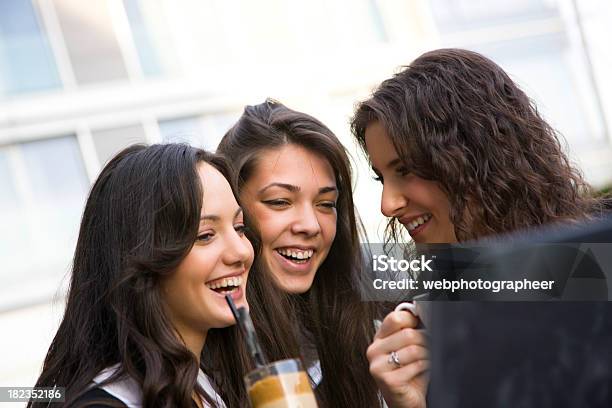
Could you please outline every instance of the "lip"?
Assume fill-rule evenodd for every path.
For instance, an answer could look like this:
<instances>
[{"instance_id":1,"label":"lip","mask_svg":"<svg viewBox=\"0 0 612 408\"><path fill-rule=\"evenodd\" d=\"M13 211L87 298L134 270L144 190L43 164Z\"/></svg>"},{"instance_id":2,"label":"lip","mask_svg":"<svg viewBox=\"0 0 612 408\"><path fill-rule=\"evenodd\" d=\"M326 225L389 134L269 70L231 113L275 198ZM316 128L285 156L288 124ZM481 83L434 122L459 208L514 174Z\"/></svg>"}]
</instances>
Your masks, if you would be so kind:
<instances>
[{"instance_id":1,"label":"lip","mask_svg":"<svg viewBox=\"0 0 612 408\"><path fill-rule=\"evenodd\" d=\"M231 297L235 302L239 300L243 297L243 291L241 286L239 286L235 291L228 295L232 296ZM206 289L208 289L225 302L225 295L227 294L222 294L215 291L209 288Z\"/></svg>"},{"instance_id":2,"label":"lip","mask_svg":"<svg viewBox=\"0 0 612 408\"><path fill-rule=\"evenodd\" d=\"M303 274L307 274L310 270L313 263L314 254L305 262L301 264L296 264L288 260L281 255L275 250L272 250L274 256L277 261L286 272L302 275ZM294 248L304 250L312 249L316 252L313 247L287 246L277 248Z\"/></svg>"},{"instance_id":3,"label":"lip","mask_svg":"<svg viewBox=\"0 0 612 408\"><path fill-rule=\"evenodd\" d=\"M426 215L430 213L421 213L413 216L404 216L400 218L398 218L399 222L406 226L410 223L421 217Z\"/></svg>"},{"instance_id":4,"label":"lip","mask_svg":"<svg viewBox=\"0 0 612 408\"><path fill-rule=\"evenodd\" d=\"M273 249L275 250L275 251L279 249L297 249L303 251L308 250L312 250L316 252L316 247L314 246L294 245L287 245L283 246L279 246Z\"/></svg>"}]
</instances>

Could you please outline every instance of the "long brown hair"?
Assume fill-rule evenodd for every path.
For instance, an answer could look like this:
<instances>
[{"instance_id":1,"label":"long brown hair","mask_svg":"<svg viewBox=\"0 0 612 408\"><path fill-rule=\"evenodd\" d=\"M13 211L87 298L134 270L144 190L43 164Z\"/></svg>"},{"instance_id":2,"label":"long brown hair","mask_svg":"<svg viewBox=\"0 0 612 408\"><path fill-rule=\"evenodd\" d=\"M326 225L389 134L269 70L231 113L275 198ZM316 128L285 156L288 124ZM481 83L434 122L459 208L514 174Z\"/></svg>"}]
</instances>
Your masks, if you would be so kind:
<instances>
[{"instance_id":1,"label":"long brown hair","mask_svg":"<svg viewBox=\"0 0 612 408\"><path fill-rule=\"evenodd\" d=\"M379 121L388 133L400 158L413 173L425 179L437 181L450 200L452 221L457 238L461 241L553 222L577 220L601 210L599 203L591 197L590 188L578 170L572 166L564 152L556 131L541 117L535 105L498 65L478 53L460 49L440 49L423 54L400 72L382 83L369 98L358 105L351 123L352 133L365 150L365 130L373 121ZM400 229L396 219L390 219L387 229L387 239L396 239Z\"/></svg>"},{"instance_id":2,"label":"long brown hair","mask_svg":"<svg viewBox=\"0 0 612 408\"><path fill-rule=\"evenodd\" d=\"M311 335L319 356L323 378L321 384L314 390L321 405L327 407L379 407L378 389L369 374L366 350L375 333L373 322L378 317L377 306L361 301L358 284L362 278L363 268L360 255L358 227L358 219L355 214L351 183L351 171L347 153L335 135L321 122L309 115L292 110L273 100L269 100L264 103L254 106L247 106L238 122L226 133L219 146L217 151L228 158L234 169L235 182L240 190L253 174L258 164L258 159L262 152L292 144L300 146L326 159L334 170L339 196L337 204L337 227L336 236L327 257L317 271L312 287L304 295L287 295L278 290L280 299L284 299L287 314L298 321L284 329L267 315L265 302L251 301L251 297L259 294L257 288L249 288L247 294L255 324L265 333L271 333L276 335L265 340L265 345L271 352L271 358L286 358L285 352L299 352L294 342L300 330L306 329ZM265 275L266 271L258 255L253 273ZM286 344L282 349L273 343ZM268 286L274 280L268 277Z\"/></svg>"},{"instance_id":3,"label":"long brown hair","mask_svg":"<svg viewBox=\"0 0 612 408\"><path fill-rule=\"evenodd\" d=\"M203 162L209 163L229 179L229 172L222 158L181 143L149 146L134 145L117 154L104 168L91 189L83 215L72 267L71 281L64 316L47 354L42 372L35 386L66 386L66 406L71 406L87 390L93 379L101 370L119 363L121 369L108 381L112 381L124 374L135 380L142 390L143 407L191 407L194 392L204 396L210 405L214 404L197 383L198 367L196 358L178 338L164 307L160 291L160 280L174 271L191 249L196 239L202 203L202 187L196 166ZM251 366L238 329L232 327L209 330L201 361L202 368L210 374L219 392L230 407L242 407L246 400L244 388L231 386L242 383L242 377ZM30 403L29 406L47 406L47 403Z\"/></svg>"}]
</instances>

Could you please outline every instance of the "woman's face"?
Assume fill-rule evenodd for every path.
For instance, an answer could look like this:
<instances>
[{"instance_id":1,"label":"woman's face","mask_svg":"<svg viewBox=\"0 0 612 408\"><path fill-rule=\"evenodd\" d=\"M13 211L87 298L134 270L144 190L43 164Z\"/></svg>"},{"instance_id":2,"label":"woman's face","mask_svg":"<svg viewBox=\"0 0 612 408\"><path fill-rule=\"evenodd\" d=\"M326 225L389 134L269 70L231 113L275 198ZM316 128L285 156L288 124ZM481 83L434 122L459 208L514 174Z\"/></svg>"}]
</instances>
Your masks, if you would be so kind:
<instances>
[{"instance_id":1,"label":"woman's face","mask_svg":"<svg viewBox=\"0 0 612 408\"><path fill-rule=\"evenodd\" d=\"M260 154L253 174L245 184L241 195L243 204L248 209L253 221L261 236L262 244L262 259L266 267L272 274L281 290L292 294L303 293L309 290L319 267L326 258L336 234L336 203L338 195L334 173L328 161L316 154L299 146L290 144L281 148L265 151Z\"/></svg>"},{"instance_id":2,"label":"woman's face","mask_svg":"<svg viewBox=\"0 0 612 408\"><path fill-rule=\"evenodd\" d=\"M203 201L197 239L191 250L175 271L162 282L162 295L169 310L172 321L180 334L229 326L236 323L223 295L230 293L237 306L248 307L245 295L247 276L254 257L252 245L244 234L243 214L235 199L229 184L222 174L209 164L201 163L198 168L203 191Z\"/></svg>"},{"instance_id":3,"label":"woman's face","mask_svg":"<svg viewBox=\"0 0 612 408\"><path fill-rule=\"evenodd\" d=\"M383 189L381 201L381 212L388 217L394 217L404 225L415 242L420 243L449 243L458 242L450 218L450 204L447 196L440 188L437 182L426 180L408 172L405 164L401 162L389 136L380 122L376 121L367 126L365 134L366 148L374 171L383 184Z\"/></svg>"}]
</instances>

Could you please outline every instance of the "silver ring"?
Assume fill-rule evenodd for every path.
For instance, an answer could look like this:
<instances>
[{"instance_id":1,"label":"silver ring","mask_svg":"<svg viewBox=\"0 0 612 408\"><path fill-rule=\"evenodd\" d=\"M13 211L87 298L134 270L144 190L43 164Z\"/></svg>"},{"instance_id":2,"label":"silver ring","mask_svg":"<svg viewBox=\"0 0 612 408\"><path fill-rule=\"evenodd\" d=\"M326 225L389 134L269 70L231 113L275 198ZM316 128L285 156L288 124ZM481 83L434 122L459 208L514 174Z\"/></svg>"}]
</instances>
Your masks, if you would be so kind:
<instances>
[{"instance_id":1,"label":"silver ring","mask_svg":"<svg viewBox=\"0 0 612 408\"><path fill-rule=\"evenodd\" d=\"M392 351L389 356L388 360L387 360L389 364L393 364L394 365L398 368L402 366L401 365L398 354L396 351Z\"/></svg>"}]
</instances>

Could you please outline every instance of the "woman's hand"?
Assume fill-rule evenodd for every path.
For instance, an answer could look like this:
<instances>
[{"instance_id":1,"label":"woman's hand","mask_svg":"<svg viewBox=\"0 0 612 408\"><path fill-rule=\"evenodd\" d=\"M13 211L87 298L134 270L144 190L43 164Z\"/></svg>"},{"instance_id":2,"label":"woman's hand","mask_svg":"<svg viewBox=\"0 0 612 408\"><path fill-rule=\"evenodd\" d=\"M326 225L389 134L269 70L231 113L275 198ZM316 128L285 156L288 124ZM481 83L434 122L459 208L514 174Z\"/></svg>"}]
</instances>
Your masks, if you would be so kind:
<instances>
[{"instance_id":1,"label":"woman's hand","mask_svg":"<svg viewBox=\"0 0 612 408\"><path fill-rule=\"evenodd\" d=\"M420 408L426 406L426 394L428 383L428 373L429 359L424 330L415 330L419 321L417 317L406 311L394 311L387 315L377 333L372 344L368 347L367 355L370 365L370 372L378 385L388 406L392 408Z\"/></svg>"}]
</instances>

